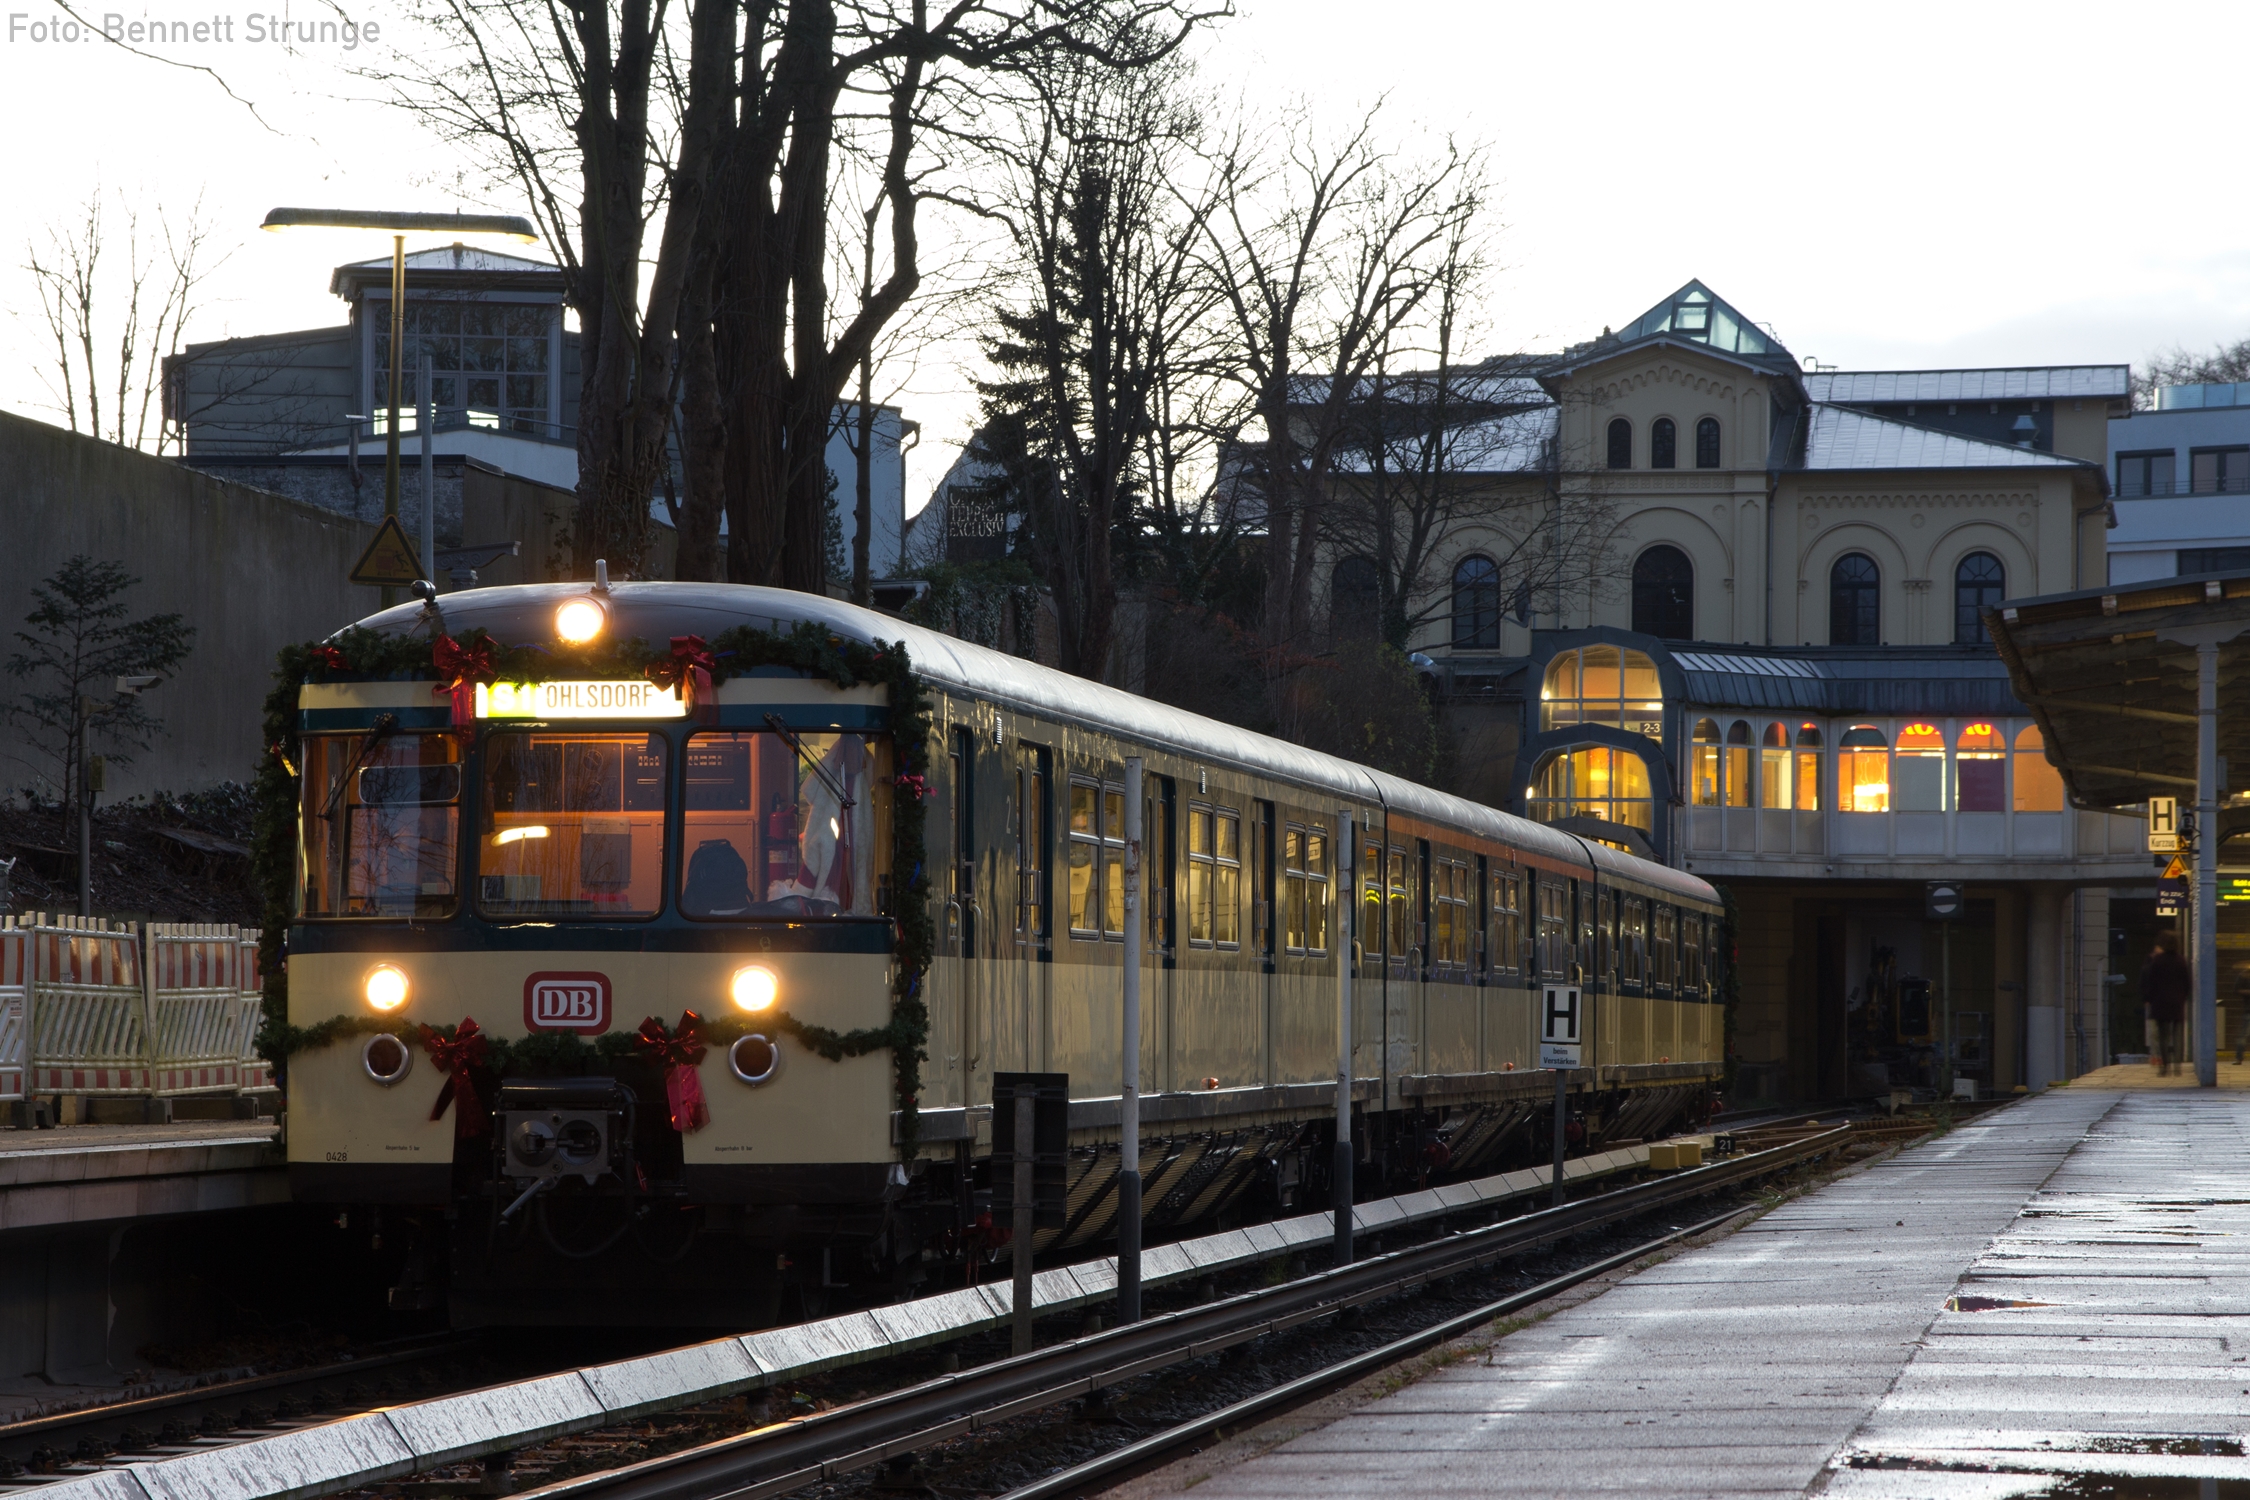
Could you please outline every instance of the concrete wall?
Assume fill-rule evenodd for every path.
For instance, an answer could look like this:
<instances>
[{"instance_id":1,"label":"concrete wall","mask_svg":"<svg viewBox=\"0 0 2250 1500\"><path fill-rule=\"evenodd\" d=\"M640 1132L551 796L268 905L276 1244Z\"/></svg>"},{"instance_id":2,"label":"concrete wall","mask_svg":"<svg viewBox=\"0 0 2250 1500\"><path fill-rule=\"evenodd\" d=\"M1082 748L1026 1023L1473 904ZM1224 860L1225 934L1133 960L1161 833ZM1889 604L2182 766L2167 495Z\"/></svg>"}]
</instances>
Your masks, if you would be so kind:
<instances>
[{"instance_id":1,"label":"concrete wall","mask_svg":"<svg viewBox=\"0 0 2250 1500\"><path fill-rule=\"evenodd\" d=\"M143 581L126 596L133 616L177 610L198 628L195 647L178 676L149 693L145 704L165 725L153 749L109 773L107 798L155 790L184 790L251 777L260 748L260 709L280 645L321 636L377 609L379 593L345 581L373 529L323 509L181 468L171 462L0 411L0 549L15 581L0 626L12 632L30 606L30 589L77 553L120 563ZM49 774L12 731L0 745L0 786L40 784ZM12 702L25 684L0 678L0 690Z\"/></svg>"}]
</instances>

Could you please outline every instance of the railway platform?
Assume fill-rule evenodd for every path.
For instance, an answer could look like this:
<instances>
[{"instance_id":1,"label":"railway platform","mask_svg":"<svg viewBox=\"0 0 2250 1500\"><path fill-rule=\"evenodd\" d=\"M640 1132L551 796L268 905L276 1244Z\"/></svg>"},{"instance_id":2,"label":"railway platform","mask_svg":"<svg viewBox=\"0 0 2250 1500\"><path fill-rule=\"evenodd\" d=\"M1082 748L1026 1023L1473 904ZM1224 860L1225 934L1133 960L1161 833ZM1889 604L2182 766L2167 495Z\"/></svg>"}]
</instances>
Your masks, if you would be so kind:
<instances>
[{"instance_id":1,"label":"railway platform","mask_svg":"<svg viewBox=\"0 0 2250 1500\"><path fill-rule=\"evenodd\" d=\"M1994 1112L1775 1208L1736 1232L1648 1267L1536 1322L1455 1345L1412 1383L1379 1382L1261 1426L1128 1484L1116 1494L1149 1497L1193 1490L1198 1500L1296 1500L1394 1494L1756 1496L1819 1494L1869 1500L2081 1494L2233 1494L2250 1476L2250 1099L2242 1091L2113 1086L2060 1087Z\"/></svg>"}]
</instances>

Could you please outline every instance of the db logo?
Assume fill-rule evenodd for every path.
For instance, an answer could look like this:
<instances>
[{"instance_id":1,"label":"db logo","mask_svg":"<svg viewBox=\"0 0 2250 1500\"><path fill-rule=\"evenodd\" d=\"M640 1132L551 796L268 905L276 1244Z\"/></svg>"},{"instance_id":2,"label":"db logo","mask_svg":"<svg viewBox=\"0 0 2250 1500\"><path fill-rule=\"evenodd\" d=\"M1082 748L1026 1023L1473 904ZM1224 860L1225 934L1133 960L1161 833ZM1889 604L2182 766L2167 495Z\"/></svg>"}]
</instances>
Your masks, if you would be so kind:
<instances>
[{"instance_id":1,"label":"db logo","mask_svg":"<svg viewBox=\"0 0 2250 1500\"><path fill-rule=\"evenodd\" d=\"M593 972L539 972L527 977L524 992L524 1022L528 1031L568 1031L590 1036L608 1031L611 1023L611 991L608 976Z\"/></svg>"}]
</instances>

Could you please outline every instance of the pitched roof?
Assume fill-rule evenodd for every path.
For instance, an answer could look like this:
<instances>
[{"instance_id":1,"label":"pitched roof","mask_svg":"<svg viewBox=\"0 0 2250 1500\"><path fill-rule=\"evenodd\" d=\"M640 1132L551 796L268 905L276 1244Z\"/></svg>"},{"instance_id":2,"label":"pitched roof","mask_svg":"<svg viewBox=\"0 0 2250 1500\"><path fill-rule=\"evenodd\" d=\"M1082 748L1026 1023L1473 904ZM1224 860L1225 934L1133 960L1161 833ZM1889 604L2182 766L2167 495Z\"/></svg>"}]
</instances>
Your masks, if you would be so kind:
<instances>
[{"instance_id":1,"label":"pitched roof","mask_svg":"<svg viewBox=\"0 0 2250 1500\"><path fill-rule=\"evenodd\" d=\"M1814 401L1869 403L2044 399L2110 398L2130 395L2129 365L2102 365L1887 371L1814 371L1802 375L1808 394Z\"/></svg>"},{"instance_id":2,"label":"pitched roof","mask_svg":"<svg viewBox=\"0 0 2250 1500\"><path fill-rule=\"evenodd\" d=\"M1672 648L1670 654L1683 673L1686 689L1685 702L1699 707L1757 709L1828 714L2004 716L2022 713L2001 660L1989 650L1948 646L1892 648L1807 648L1802 652L1692 649Z\"/></svg>"},{"instance_id":3,"label":"pitched roof","mask_svg":"<svg viewBox=\"0 0 2250 1500\"><path fill-rule=\"evenodd\" d=\"M404 261L409 280L422 285L457 283L559 293L565 284L562 269L553 263L457 243L409 254ZM331 292L348 300L364 289L387 294L391 272L391 258L387 256L338 266L332 274Z\"/></svg>"},{"instance_id":4,"label":"pitched roof","mask_svg":"<svg viewBox=\"0 0 2250 1500\"><path fill-rule=\"evenodd\" d=\"M1929 468L2094 468L2083 461L2021 447L1995 443L1830 404L1816 403L1812 407L1801 468L1805 470L1863 470Z\"/></svg>"}]
</instances>

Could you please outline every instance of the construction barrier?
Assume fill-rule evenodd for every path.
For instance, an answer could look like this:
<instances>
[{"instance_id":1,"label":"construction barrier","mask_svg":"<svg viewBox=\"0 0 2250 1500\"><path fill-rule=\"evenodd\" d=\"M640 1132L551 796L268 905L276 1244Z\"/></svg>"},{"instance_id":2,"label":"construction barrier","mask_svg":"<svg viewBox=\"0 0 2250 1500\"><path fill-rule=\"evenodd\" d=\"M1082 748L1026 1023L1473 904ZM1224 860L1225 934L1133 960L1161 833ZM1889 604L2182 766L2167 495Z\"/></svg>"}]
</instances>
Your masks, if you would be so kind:
<instances>
[{"instance_id":1,"label":"construction barrier","mask_svg":"<svg viewBox=\"0 0 2250 1500\"><path fill-rule=\"evenodd\" d=\"M241 954L241 1021L240 1025L241 1091L246 1094L277 1094L279 1090L274 1078L272 1064L256 1052L257 1037L264 1019L262 971L260 964L261 928L241 928L240 932Z\"/></svg>"},{"instance_id":2,"label":"construction barrier","mask_svg":"<svg viewBox=\"0 0 2250 1500\"><path fill-rule=\"evenodd\" d=\"M25 1098L27 1021L29 1003L30 933L17 928L12 917L0 926L0 1101L19 1101Z\"/></svg>"},{"instance_id":3,"label":"construction barrier","mask_svg":"<svg viewBox=\"0 0 2250 1500\"><path fill-rule=\"evenodd\" d=\"M169 1097L277 1092L271 1066L253 1052L263 1015L257 929L225 924L150 923L140 926L72 916L29 913L0 919L0 1104L42 1095Z\"/></svg>"},{"instance_id":4,"label":"construction barrier","mask_svg":"<svg viewBox=\"0 0 2250 1500\"><path fill-rule=\"evenodd\" d=\"M240 1087L244 1051L242 949L239 929L231 924L148 923L144 928L147 986L149 1093L157 1098L199 1093L233 1093Z\"/></svg>"},{"instance_id":5,"label":"construction barrier","mask_svg":"<svg viewBox=\"0 0 2250 1500\"><path fill-rule=\"evenodd\" d=\"M147 1095L152 1087L139 935L132 927L100 919L30 913L15 923L27 936L29 952L28 1089L33 1094Z\"/></svg>"}]
</instances>

